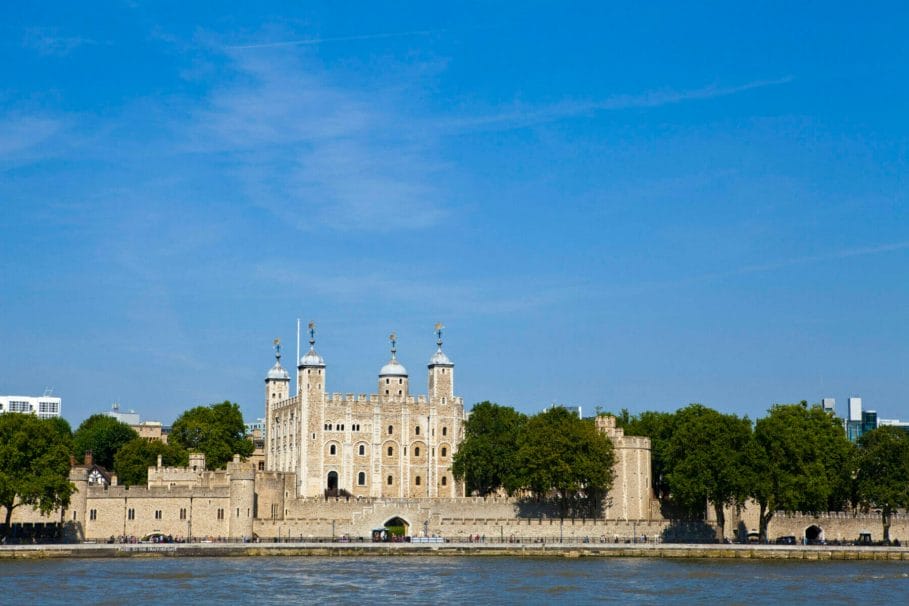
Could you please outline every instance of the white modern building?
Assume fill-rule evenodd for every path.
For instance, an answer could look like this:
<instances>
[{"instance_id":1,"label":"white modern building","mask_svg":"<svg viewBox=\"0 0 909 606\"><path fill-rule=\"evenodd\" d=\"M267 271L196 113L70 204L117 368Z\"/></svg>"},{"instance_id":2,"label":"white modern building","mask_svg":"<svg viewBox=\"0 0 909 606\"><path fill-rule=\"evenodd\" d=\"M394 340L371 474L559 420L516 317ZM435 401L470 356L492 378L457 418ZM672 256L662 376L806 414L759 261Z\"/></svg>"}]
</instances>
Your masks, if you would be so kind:
<instances>
[{"instance_id":1,"label":"white modern building","mask_svg":"<svg viewBox=\"0 0 909 606\"><path fill-rule=\"evenodd\" d=\"M53 418L61 416L62 398L47 395L43 396L24 396L10 395L8 396L0 396L0 414L11 412L34 414L41 418Z\"/></svg>"}]
</instances>

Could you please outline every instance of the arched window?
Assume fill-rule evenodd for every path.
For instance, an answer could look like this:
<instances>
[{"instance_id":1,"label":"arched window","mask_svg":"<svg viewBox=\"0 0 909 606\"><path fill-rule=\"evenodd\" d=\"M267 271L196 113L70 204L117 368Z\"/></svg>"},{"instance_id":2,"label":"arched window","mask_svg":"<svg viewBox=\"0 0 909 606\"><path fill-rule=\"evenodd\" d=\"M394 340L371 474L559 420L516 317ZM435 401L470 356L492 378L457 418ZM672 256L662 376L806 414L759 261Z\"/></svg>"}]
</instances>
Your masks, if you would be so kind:
<instances>
[{"instance_id":1,"label":"arched window","mask_svg":"<svg viewBox=\"0 0 909 606\"><path fill-rule=\"evenodd\" d=\"M360 471L362 472L359 472L357 478L357 482L359 486L365 486L366 484L366 476L365 472Z\"/></svg>"},{"instance_id":2,"label":"arched window","mask_svg":"<svg viewBox=\"0 0 909 606\"><path fill-rule=\"evenodd\" d=\"M391 425L389 425L387 430L389 435L392 435L393 433L393 426Z\"/></svg>"},{"instance_id":3,"label":"arched window","mask_svg":"<svg viewBox=\"0 0 909 606\"><path fill-rule=\"evenodd\" d=\"M420 428L421 427L417 426L415 428L415 434L418 435L420 434Z\"/></svg>"},{"instance_id":4,"label":"arched window","mask_svg":"<svg viewBox=\"0 0 909 606\"><path fill-rule=\"evenodd\" d=\"M399 378L399 384L403 384L403 379L401 378Z\"/></svg>"},{"instance_id":5,"label":"arched window","mask_svg":"<svg viewBox=\"0 0 909 606\"><path fill-rule=\"evenodd\" d=\"M442 447L441 450L441 455L442 457L446 457L447 455L447 449L446 447Z\"/></svg>"},{"instance_id":6,"label":"arched window","mask_svg":"<svg viewBox=\"0 0 909 606\"><path fill-rule=\"evenodd\" d=\"M393 456L393 447L391 446L390 445L387 449L387 454L389 457Z\"/></svg>"},{"instance_id":7,"label":"arched window","mask_svg":"<svg viewBox=\"0 0 909 606\"><path fill-rule=\"evenodd\" d=\"M420 449L419 447L415 447L414 450L414 455L415 457L419 457L420 455Z\"/></svg>"},{"instance_id":8,"label":"arched window","mask_svg":"<svg viewBox=\"0 0 909 606\"><path fill-rule=\"evenodd\" d=\"M361 456L365 455L365 446L364 444L360 444L358 448L358 454Z\"/></svg>"},{"instance_id":9,"label":"arched window","mask_svg":"<svg viewBox=\"0 0 909 606\"><path fill-rule=\"evenodd\" d=\"M386 378L386 384L390 384L390 379Z\"/></svg>"},{"instance_id":10,"label":"arched window","mask_svg":"<svg viewBox=\"0 0 909 606\"><path fill-rule=\"evenodd\" d=\"M331 444L329 448L329 454L331 455L335 455L336 453L336 446L335 444Z\"/></svg>"},{"instance_id":11,"label":"arched window","mask_svg":"<svg viewBox=\"0 0 909 606\"><path fill-rule=\"evenodd\" d=\"M415 485L419 486L420 484L421 486L421 478L420 476L416 476L415 479Z\"/></svg>"}]
</instances>

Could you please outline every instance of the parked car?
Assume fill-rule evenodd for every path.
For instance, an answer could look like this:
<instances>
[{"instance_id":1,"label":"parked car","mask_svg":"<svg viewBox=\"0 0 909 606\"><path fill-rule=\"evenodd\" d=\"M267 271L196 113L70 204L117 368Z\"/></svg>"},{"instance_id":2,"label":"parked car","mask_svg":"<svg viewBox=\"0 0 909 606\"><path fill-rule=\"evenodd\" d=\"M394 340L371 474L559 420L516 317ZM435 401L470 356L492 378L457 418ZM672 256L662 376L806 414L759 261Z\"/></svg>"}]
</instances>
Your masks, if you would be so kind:
<instances>
[{"instance_id":1,"label":"parked car","mask_svg":"<svg viewBox=\"0 0 909 606\"><path fill-rule=\"evenodd\" d=\"M798 542L794 535L784 535L786 536L781 536L776 539L775 543L783 545L796 545Z\"/></svg>"}]
</instances>

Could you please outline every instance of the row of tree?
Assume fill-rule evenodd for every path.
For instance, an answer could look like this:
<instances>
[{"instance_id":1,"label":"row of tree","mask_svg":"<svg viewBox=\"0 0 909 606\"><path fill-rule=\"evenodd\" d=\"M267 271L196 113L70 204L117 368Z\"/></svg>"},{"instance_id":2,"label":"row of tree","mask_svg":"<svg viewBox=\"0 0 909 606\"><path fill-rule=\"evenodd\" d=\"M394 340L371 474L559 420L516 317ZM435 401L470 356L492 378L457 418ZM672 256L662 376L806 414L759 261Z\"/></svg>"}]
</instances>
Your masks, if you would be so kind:
<instances>
[{"instance_id":1,"label":"row of tree","mask_svg":"<svg viewBox=\"0 0 909 606\"><path fill-rule=\"evenodd\" d=\"M455 477L465 481L469 492L484 495L504 490L511 494L524 491L539 499L555 496L564 515L570 512L595 513L612 483L615 455L612 443L607 436L597 431L592 420L579 418L576 414L562 407L555 407L529 417L511 408L483 401L474 406L466 423L465 436L454 457L452 470Z\"/></svg>"},{"instance_id":2,"label":"row of tree","mask_svg":"<svg viewBox=\"0 0 909 606\"><path fill-rule=\"evenodd\" d=\"M142 438L128 425L108 415L98 414L90 416L74 432L63 418L40 419L34 415L10 413L0 415L0 506L5 507L5 529L9 531L13 508L23 505L33 506L46 514L62 506L67 506L73 489L68 477L71 457L81 460L85 453L91 452L95 463L118 474L118 482L126 486L146 483L148 467L155 465L160 454L163 465L178 466L188 464L188 452L205 453L207 469L223 468L233 455L250 456L254 449L253 443L247 439L242 414L237 404L226 402L189 409L177 418L168 437L168 443Z\"/></svg>"},{"instance_id":3,"label":"row of tree","mask_svg":"<svg viewBox=\"0 0 909 606\"><path fill-rule=\"evenodd\" d=\"M724 535L726 507L757 503L761 538L766 541L768 525L776 511L812 513L830 511L879 509L886 541L893 512L909 507L909 434L894 427L881 427L863 436L856 445L847 440L842 422L820 408L803 403L774 405L766 416L753 423L747 417L725 414L696 403L674 412L644 412L633 417L624 409L616 418L626 434L651 438L653 489L671 516L703 518L709 505L715 509L718 536ZM454 457L453 472L457 478L465 480L469 491L484 495L500 491L558 497L565 512L574 503L584 503L589 510L595 509L611 485L614 456L610 440L596 431L592 420L582 420L564 408L555 407L530 418L505 406L484 402L474 407L466 424L465 438Z\"/></svg>"},{"instance_id":4,"label":"row of tree","mask_svg":"<svg viewBox=\"0 0 909 606\"><path fill-rule=\"evenodd\" d=\"M661 499L693 515L702 514L709 502L715 509L719 535L723 532L725 523L724 509L729 506L740 506L750 499L759 506L760 537L766 541L768 525L776 511L810 513L851 510L880 509L884 538L888 542L891 516L896 510L909 507L909 434L895 427L881 427L863 435L855 445L846 438L842 421L818 406L803 401L797 404L774 405L766 416L752 423L748 419L721 413L695 403L673 413L645 412L633 417L623 410L618 421L627 434L649 436L652 442L654 488Z\"/></svg>"}]
</instances>

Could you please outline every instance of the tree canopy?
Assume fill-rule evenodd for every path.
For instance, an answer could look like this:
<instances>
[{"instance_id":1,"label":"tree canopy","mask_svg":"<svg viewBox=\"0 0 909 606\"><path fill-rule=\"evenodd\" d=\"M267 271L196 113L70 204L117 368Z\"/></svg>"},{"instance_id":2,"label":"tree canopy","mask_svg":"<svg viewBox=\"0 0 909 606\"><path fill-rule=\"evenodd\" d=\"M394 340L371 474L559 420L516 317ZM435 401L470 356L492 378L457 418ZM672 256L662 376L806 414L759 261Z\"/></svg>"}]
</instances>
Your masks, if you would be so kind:
<instances>
[{"instance_id":1,"label":"tree canopy","mask_svg":"<svg viewBox=\"0 0 909 606\"><path fill-rule=\"evenodd\" d=\"M44 420L30 414L8 413L0 415L0 506L5 508L5 529L9 532L13 508L23 505L32 506L46 514L58 508L67 506L74 487L68 480L72 439L68 432L68 424L62 424L52 419Z\"/></svg>"},{"instance_id":2,"label":"tree canopy","mask_svg":"<svg viewBox=\"0 0 909 606\"><path fill-rule=\"evenodd\" d=\"M517 449L517 437L526 420L526 416L511 408L485 401L474 405L465 424L465 436L453 458L452 472L456 479L465 481L468 493L475 492L484 496L511 483L509 478L515 469L514 456Z\"/></svg>"},{"instance_id":3,"label":"tree canopy","mask_svg":"<svg viewBox=\"0 0 909 606\"><path fill-rule=\"evenodd\" d=\"M909 507L909 434L898 428L884 426L864 434L859 440L859 449L856 459L856 489L860 503L867 508L873 507L880 508L884 540L890 542L890 522L892 513L899 509Z\"/></svg>"},{"instance_id":4,"label":"tree canopy","mask_svg":"<svg viewBox=\"0 0 909 606\"><path fill-rule=\"evenodd\" d=\"M725 506L744 503L748 493L746 452L751 438L751 424L749 419L720 413L697 403L677 411L673 432L665 447L665 465L668 470L668 479L673 500L689 513L702 514L708 502L714 506L717 520L717 533L720 538L724 537Z\"/></svg>"},{"instance_id":5,"label":"tree canopy","mask_svg":"<svg viewBox=\"0 0 909 606\"><path fill-rule=\"evenodd\" d=\"M148 468L156 464L158 455L162 455L162 463L166 466L186 466L188 462L188 452L177 444L166 444L157 440L150 440L139 437L124 444L116 453L114 459L114 467L120 483L127 486L144 484L147 482Z\"/></svg>"},{"instance_id":6,"label":"tree canopy","mask_svg":"<svg viewBox=\"0 0 909 606\"><path fill-rule=\"evenodd\" d=\"M615 456L611 440L597 430L593 421L589 419L580 419L574 412L559 406L555 406L528 419L518 434L517 447L514 457L515 472L509 477L510 490L524 489L542 497L554 491L559 499L563 516L573 504L583 501L589 510L595 510L612 484Z\"/></svg>"},{"instance_id":7,"label":"tree canopy","mask_svg":"<svg viewBox=\"0 0 909 606\"><path fill-rule=\"evenodd\" d=\"M748 454L750 493L760 507L760 533L762 541L767 539L767 527L775 511L798 512L812 512L827 511L833 503L844 503L849 492L850 460L853 446L847 439L840 423L818 405L809 407L805 401L799 404L776 405L771 408L768 415L757 421Z\"/></svg>"},{"instance_id":8,"label":"tree canopy","mask_svg":"<svg viewBox=\"0 0 909 606\"><path fill-rule=\"evenodd\" d=\"M206 457L206 467L211 470L222 468L231 460L235 453L246 459L253 453L254 445L246 436L246 429L238 404L227 401L208 406L200 406L187 410L176 419L172 427L169 440L190 452L203 452Z\"/></svg>"},{"instance_id":9,"label":"tree canopy","mask_svg":"<svg viewBox=\"0 0 909 606\"><path fill-rule=\"evenodd\" d=\"M80 460L85 453L91 451L93 458L93 462L109 470L113 469L114 455L121 446L138 437L138 433L126 424L108 415L99 413L89 417L80 424L73 436L74 455Z\"/></svg>"}]
</instances>

